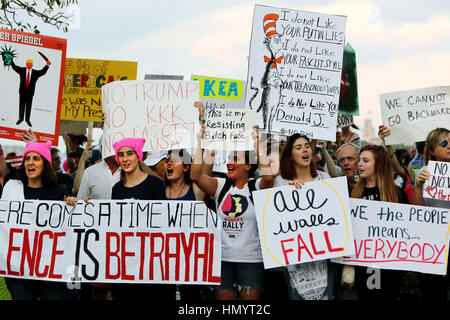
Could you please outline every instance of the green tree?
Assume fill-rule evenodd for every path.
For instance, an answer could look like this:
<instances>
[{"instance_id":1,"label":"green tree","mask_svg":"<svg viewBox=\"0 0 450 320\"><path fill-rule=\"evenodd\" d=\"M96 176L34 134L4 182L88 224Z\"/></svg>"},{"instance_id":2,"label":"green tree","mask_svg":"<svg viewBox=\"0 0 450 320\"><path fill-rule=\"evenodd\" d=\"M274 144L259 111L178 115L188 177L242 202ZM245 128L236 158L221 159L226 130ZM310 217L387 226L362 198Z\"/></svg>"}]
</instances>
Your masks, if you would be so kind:
<instances>
[{"instance_id":1,"label":"green tree","mask_svg":"<svg viewBox=\"0 0 450 320\"><path fill-rule=\"evenodd\" d=\"M37 18L38 24L43 23L53 26L60 30L67 32L70 22L73 16L67 13L67 9L69 6L78 4L78 0L4 0L0 0L0 27L21 31L39 33L38 25L33 25L26 21L30 18Z\"/></svg>"}]
</instances>

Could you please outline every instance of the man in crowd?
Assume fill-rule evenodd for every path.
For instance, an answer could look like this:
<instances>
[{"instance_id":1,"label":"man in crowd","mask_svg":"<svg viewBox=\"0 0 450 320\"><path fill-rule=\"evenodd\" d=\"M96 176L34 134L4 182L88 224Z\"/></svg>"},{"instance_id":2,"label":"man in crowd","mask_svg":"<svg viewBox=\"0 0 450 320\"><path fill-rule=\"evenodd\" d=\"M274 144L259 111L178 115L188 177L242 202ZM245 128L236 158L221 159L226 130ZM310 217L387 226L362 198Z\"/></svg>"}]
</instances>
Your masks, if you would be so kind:
<instances>
[{"instance_id":1,"label":"man in crowd","mask_svg":"<svg viewBox=\"0 0 450 320\"><path fill-rule=\"evenodd\" d=\"M338 158L339 164L344 174L347 178L349 188L354 186L358 179L358 162L359 152L360 148L355 144L351 143L347 143L342 145L340 149L338 154Z\"/></svg>"}]
</instances>

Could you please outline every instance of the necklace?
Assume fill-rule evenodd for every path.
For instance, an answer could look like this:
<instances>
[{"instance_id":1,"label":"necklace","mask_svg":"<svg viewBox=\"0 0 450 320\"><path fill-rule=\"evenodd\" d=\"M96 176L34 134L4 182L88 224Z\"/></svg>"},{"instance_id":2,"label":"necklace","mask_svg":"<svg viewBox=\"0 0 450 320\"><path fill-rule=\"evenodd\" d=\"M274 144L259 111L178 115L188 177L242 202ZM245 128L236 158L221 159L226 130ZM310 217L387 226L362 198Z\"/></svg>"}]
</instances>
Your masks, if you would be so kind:
<instances>
[{"instance_id":1,"label":"necklace","mask_svg":"<svg viewBox=\"0 0 450 320\"><path fill-rule=\"evenodd\" d=\"M185 184L184 183L182 187L181 187L179 192L178 193L177 197L175 198L172 197L172 187L170 190L170 198L174 199L178 199L180 196L180 195L184 189L184 187L187 185Z\"/></svg>"}]
</instances>

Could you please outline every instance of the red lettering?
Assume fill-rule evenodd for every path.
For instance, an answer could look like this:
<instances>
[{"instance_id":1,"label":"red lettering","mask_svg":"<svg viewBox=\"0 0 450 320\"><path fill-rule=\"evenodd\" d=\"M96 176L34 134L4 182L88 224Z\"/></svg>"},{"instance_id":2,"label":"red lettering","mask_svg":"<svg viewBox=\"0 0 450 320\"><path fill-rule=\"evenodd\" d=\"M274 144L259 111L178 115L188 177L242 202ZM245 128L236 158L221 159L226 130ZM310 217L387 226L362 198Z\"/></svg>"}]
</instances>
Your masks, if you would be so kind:
<instances>
[{"instance_id":1,"label":"red lettering","mask_svg":"<svg viewBox=\"0 0 450 320\"><path fill-rule=\"evenodd\" d=\"M20 272L21 276L25 275L24 269L25 261L28 261L28 267L30 275L31 276L35 275L34 274L35 262L37 250L38 242L39 231L35 231L32 254L30 251L30 246L28 234L28 230L26 228L24 231L24 237L22 249L21 267Z\"/></svg>"},{"instance_id":2,"label":"red lettering","mask_svg":"<svg viewBox=\"0 0 450 320\"><path fill-rule=\"evenodd\" d=\"M153 262L155 258L159 258L160 263L161 279L165 280L163 265L162 253L164 252L164 237L163 233L151 233L150 238L150 259L149 274L150 280L154 280L154 264ZM155 239L158 238L161 240L161 250L158 252L155 251Z\"/></svg>"},{"instance_id":3,"label":"red lettering","mask_svg":"<svg viewBox=\"0 0 450 320\"><path fill-rule=\"evenodd\" d=\"M404 241L400 241L399 244L399 248L397 254L397 256L398 258L403 260L408 258L408 251L406 249L402 249L402 245L404 245L407 249L407 245ZM400 253L405 251L406 255L405 257L400 257Z\"/></svg>"},{"instance_id":4,"label":"red lettering","mask_svg":"<svg viewBox=\"0 0 450 320\"><path fill-rule=\"evenodd\" d=\"M428 243L424 243L422 251L422 260L425 261L431 260L434 256L434 250L433 246L432 246ZM432 251L432 255L428 258L425 258L425 250L426 246L430 247Z\"/></svg>"},{"instance_id":5,"label":"red lettering","mask_svg":"<svg viewBox=\"0 0 450 320\"><path fill-rule=\"evenodd\" d=\"M390 250L388 257L389 258L390 258L397 244L397 242L394 242L394 244L392 248L391 245L389 241L390 240L386 240L386 244L387 243Z\"/></svg>"},{"instance_id":6,"label":"red lettering","mask_svg":"<svg viewBox=\"0 0 450 320\"><path fill-rule=\"evenodd\" d=\"M44 236L48 236L51 240L53 238L53 234L50 230L45 230L39 234L39 241L37 254L37 258L35 268L35 273L37 277L46 277L48 273L49 269L49 265L46 265L42 274L39 270L40 265L40 261L42 254L42 250L44 239L43 241Z\"/></svg>"},{"instance_id":7,"label":"red lettering","mask_svg":"<svg viewBox=\"0 0 450 320\"><path fill-rule=\"evenodd\" d=\"M213 276L212 274L214 258L214 235L212 232L209 236L210 240L209 247L209 255L208 274L208 282L216 283L220 283L221 281L221 277L219 276Z\"/></svg>"},{"instance_id":8,"label":"red lettering","mask_svg":"<svg viewBox=\"0 0 450 320\"><path fill-rule=\"evenodd\" d=\"M135 253L126 251L126 238L134 236L134 232L122 232L121 237L122 235L121 250L121 271L122 275L121 279L124 280L133 280L135 279L134 275L127 275L126 272L126 257L130 257L135 256Z\"/></svg>"},{"instance_id":9,"label":"red lettering","mask_svg":"<svg viewBox=\"0 0 450 320\"><path fill-rule=\"evenodd\" d=\"M375 243L375 253L374 258L378 257L377 256L377 252L381 251L381 252L383 256L383 258L385 258L385 254L383 250L382 250L384 247L384 241L381 239L377 239ZM381 247L378 246L379 242L381 242Z\"/></svg>"},{"instance_id":10,"label":"red lettering","mask_svg":"<svg viewBox=\"0 0 450 320\"><path fill-rule=\"evenodd\" d=\"M120 278L121 268L119 253L120 247L120 235L114 232L107 232L106 235L106 267L105 278L108 279L115 280L113 279L118 279ZM111 274L110 268L111 260L112 257L115 257L117 260L117 273L115 274ZM115 251L111 251L111 238L115 238L116 245L116 249Z\"/></svg>"},{"instance_id":11,"label":"red lettering","mask_svg":"<svg viewBox=\"0 0 450 320\"><path fill-rule=\"evenodd\" d=\"M309 236L311 243L312 248L315 255L320 255L325 254L325 251L324 250L320 251L317 251L316 248L313 237L313 235L310 231Z\"/></svg>"},{"instance_id":12,"label":"red lettering","mask_svg":"<svg viewBox=\"0 0 450 320\"><path fill-rule=\"evenodd\" d=\"M179 233L170 233L166 234L166 244L165 265L165 273L167 277L167 280L169 280L170 274L169 270L170 262L169 264L169 259L174 258L175 260L175 280L179 282L180 266L180 237ZM175 252L171 253L170 250L170 241L171 237L175 239Z\"/></svg>"},{"instance_id":13,"label":"red lettering","mask_svg":"<svg viewBox=\"0 0 450 320\"><path fill-rule=\"evenodd\" d=\"M144 265L145 257L145 238L150 236L150 233L148 232L140 232L136 233L136 235L141 238L140 257L139 277L139 280L143 280Z\"/></svg>"},{"instance_id":14,"label":"red lettering","mask_svg":"<svg viewBox=\"0 0 450 320\"><path fill-rule=\"evenodd\" d=\"M328 231L324 231L324 236L326 241L327 247L329 252L339 252L344 250L344 248L342 247L337 248L333 248L332 246L329 238Z\"/></svg>"},{"instance_id":15,"label":"red lettering","mask_svg":"<svg viewBox=\"0 0 450 320\"><path fill-rule=\"evenodd\" d=\"M16 233L22 233L23 231L22 229L16 228L12 228L10 229L9 240L9 244L7 258L7 269L8 275L12 275L19 276L19 272L17 271L13 271L11 268L11 260L12 252L16 251L20 251L20 247L14 246L13 247L14 235Z\"/></svg>"},{"instance_id":16,"label":"red lettering","mask_svg":"<svg viewBox=\"0 0 450 320\"><path fill-rule=\"evenodd\" d=\"M89 80L89 76L84 74L82 74L81 77L81 82L80 87L87 87L87 81Z\"/></svg>"},{"instance_id":17,"label":"red lettering","mask_svg":"<svg viewBox=\"0 0 450 320\"><path fill-rule=\"evenodd\" d=\"M419 244L417 243L415 243L411 246L409 255L413 258L418 258L421 254L421 248ZM416 245L418 249L418 254L415 256L413 256L413 249Z\"/></svg>"},{"instance_id":18,"label":"red lettering","mask_svg":"<svg viewBox=\"0 0 450 320\"><path fill-rule=\"evenodd\" d=\"M289 262L288 258L287 253L293 252L293 249L286 249L284 245L285 242L295 241L294 240L293 238L289 238L291 239L281 240L280 242L282 249L282 250L286 264L287 265L289 265Z\"/></svg>"},{"instance_id":19,"label":"red lettering","mask_svg":"<svg viewBox=\"0 0 450 320\"><path fill-rule=\"evenodd\" d=\"M194 261L194 281L197 281L198 269L198 263L201 258L203 261L203 271L202 273L203 277L203 281L207 280L208 255L208 251L209 240L208 242L209 234L207 233L196 233L195 236L195 240ZM203 253L199 253L199 241L200 237L204 239L204 248Z\"/></svg>"},{"instance_id":20,"label":"red lettering","mask_svg":"<svg viewBox=\"0 0 450 320\"><path fill-rule=\"evenodd\" d=\"M436 249L438 253L435 260L434 259L433 264L435 264L444 250L446 246L445 244L443 245L441 250L440 251L436 245L433 246L436 248Z\"/></svg>"},{"instance_id":21,"label":"red lettering","mask_svg":"<svg viewBox=\"0 0 450 320\"><path fill-rule=\"evenodd\" d=\"M54 233L53 241L52 254L50 266L49 278L56 279L62 279L62 275L60 274L54 274L54 270L56 258L57 255L61 255L64 254L64 250L57 250L58 239L59 237L63 237L67 234L65 232L61 232L59 233Z\"/></svg>"},{"instance_id":22,"label":"red lettering","mask_svg":"<svg viewBox=\"0 0 450 320\"><path fill-rule=\"evenodd\" d=\"M365 239L364 242L364 257L365 259L372 258L366 255L368 251L368 250L372 249L368 247L367 244L368 242L372 242L374 240L370 239Z\"/></svg>"},{"instance_id":23,"label":"red lettering","mask_svg":"<svg viewBox=\"0 0 450 320\"><path fill-rule=\"evenodd\" d=\"M299 234L297 238L298 248L298 262L301 262L301 258L302 250L305 249L308 254L312 260L313 258L313 257L308 248L306 244L302 238L300 234ZM303 245L300 244L303 243Z\"/></svg>"},{"instance_id":24,"label":"red lettering","mask_svg":"<svg viewBox=\"0 0 450 320\"><path fill-rule=\"evenodd\" d=\"M185 233L181 233L181 242L183 249L185 260L185 281L189 281L190 269L190 257L193 246L193 242L194 238L193 234L191 233L189 237L189 243L186 243L186 238ZM214 248L210 248L211 251ZM212 237L214 236L213 234Z\"/></svg>"}]
</instances>

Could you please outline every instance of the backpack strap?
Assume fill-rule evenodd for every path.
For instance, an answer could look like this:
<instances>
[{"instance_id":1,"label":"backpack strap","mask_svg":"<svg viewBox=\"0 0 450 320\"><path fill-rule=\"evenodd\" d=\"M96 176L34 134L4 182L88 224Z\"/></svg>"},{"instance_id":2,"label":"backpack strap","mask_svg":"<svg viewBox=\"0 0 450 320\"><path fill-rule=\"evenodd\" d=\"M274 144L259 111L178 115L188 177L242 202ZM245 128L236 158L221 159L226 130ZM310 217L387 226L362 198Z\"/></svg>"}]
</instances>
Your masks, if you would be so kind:
<instances>
[{"instance_id":1,"label":"backpack strap","mask_svg":"<svg viewBox=\"0 0 450 320\"><path fill-rule=\"evenodd\" d=\"M217 202L219 206L220 204L228 191L229 191L234 184L232 180L233 179L226 178L225 184L224 185L218 197ZM248 186L250 193L250 199L253 204L254 204L254 202L252 194L253 191L256 191L256 180L254 179L250 179L248 182Z\"/></svg>"},{"instance_id":2,"label":"backpack strap","mask_svg":"<svg viewBox=\"0 0 450 320\"><path fill-rule=\"evenodd\" d=\"M248 182L248 186L250 193L250 199L252 203L253 205L254 203L252 192L256 191L256 180L254 179L250 179Z\"/></svg>"},{"instance_id":3,"label":"backpack strap","mask_svg":"<svg viewBox=\"0 0 450 320\"><path fill-rule=\"evenodd\" d=\"M218 197L217 201L217 205L219 206L227 192L229 191L234 184L232 180L233 179L228 178L227 177L224 185Z\"/></svg>"}]
</instances>

